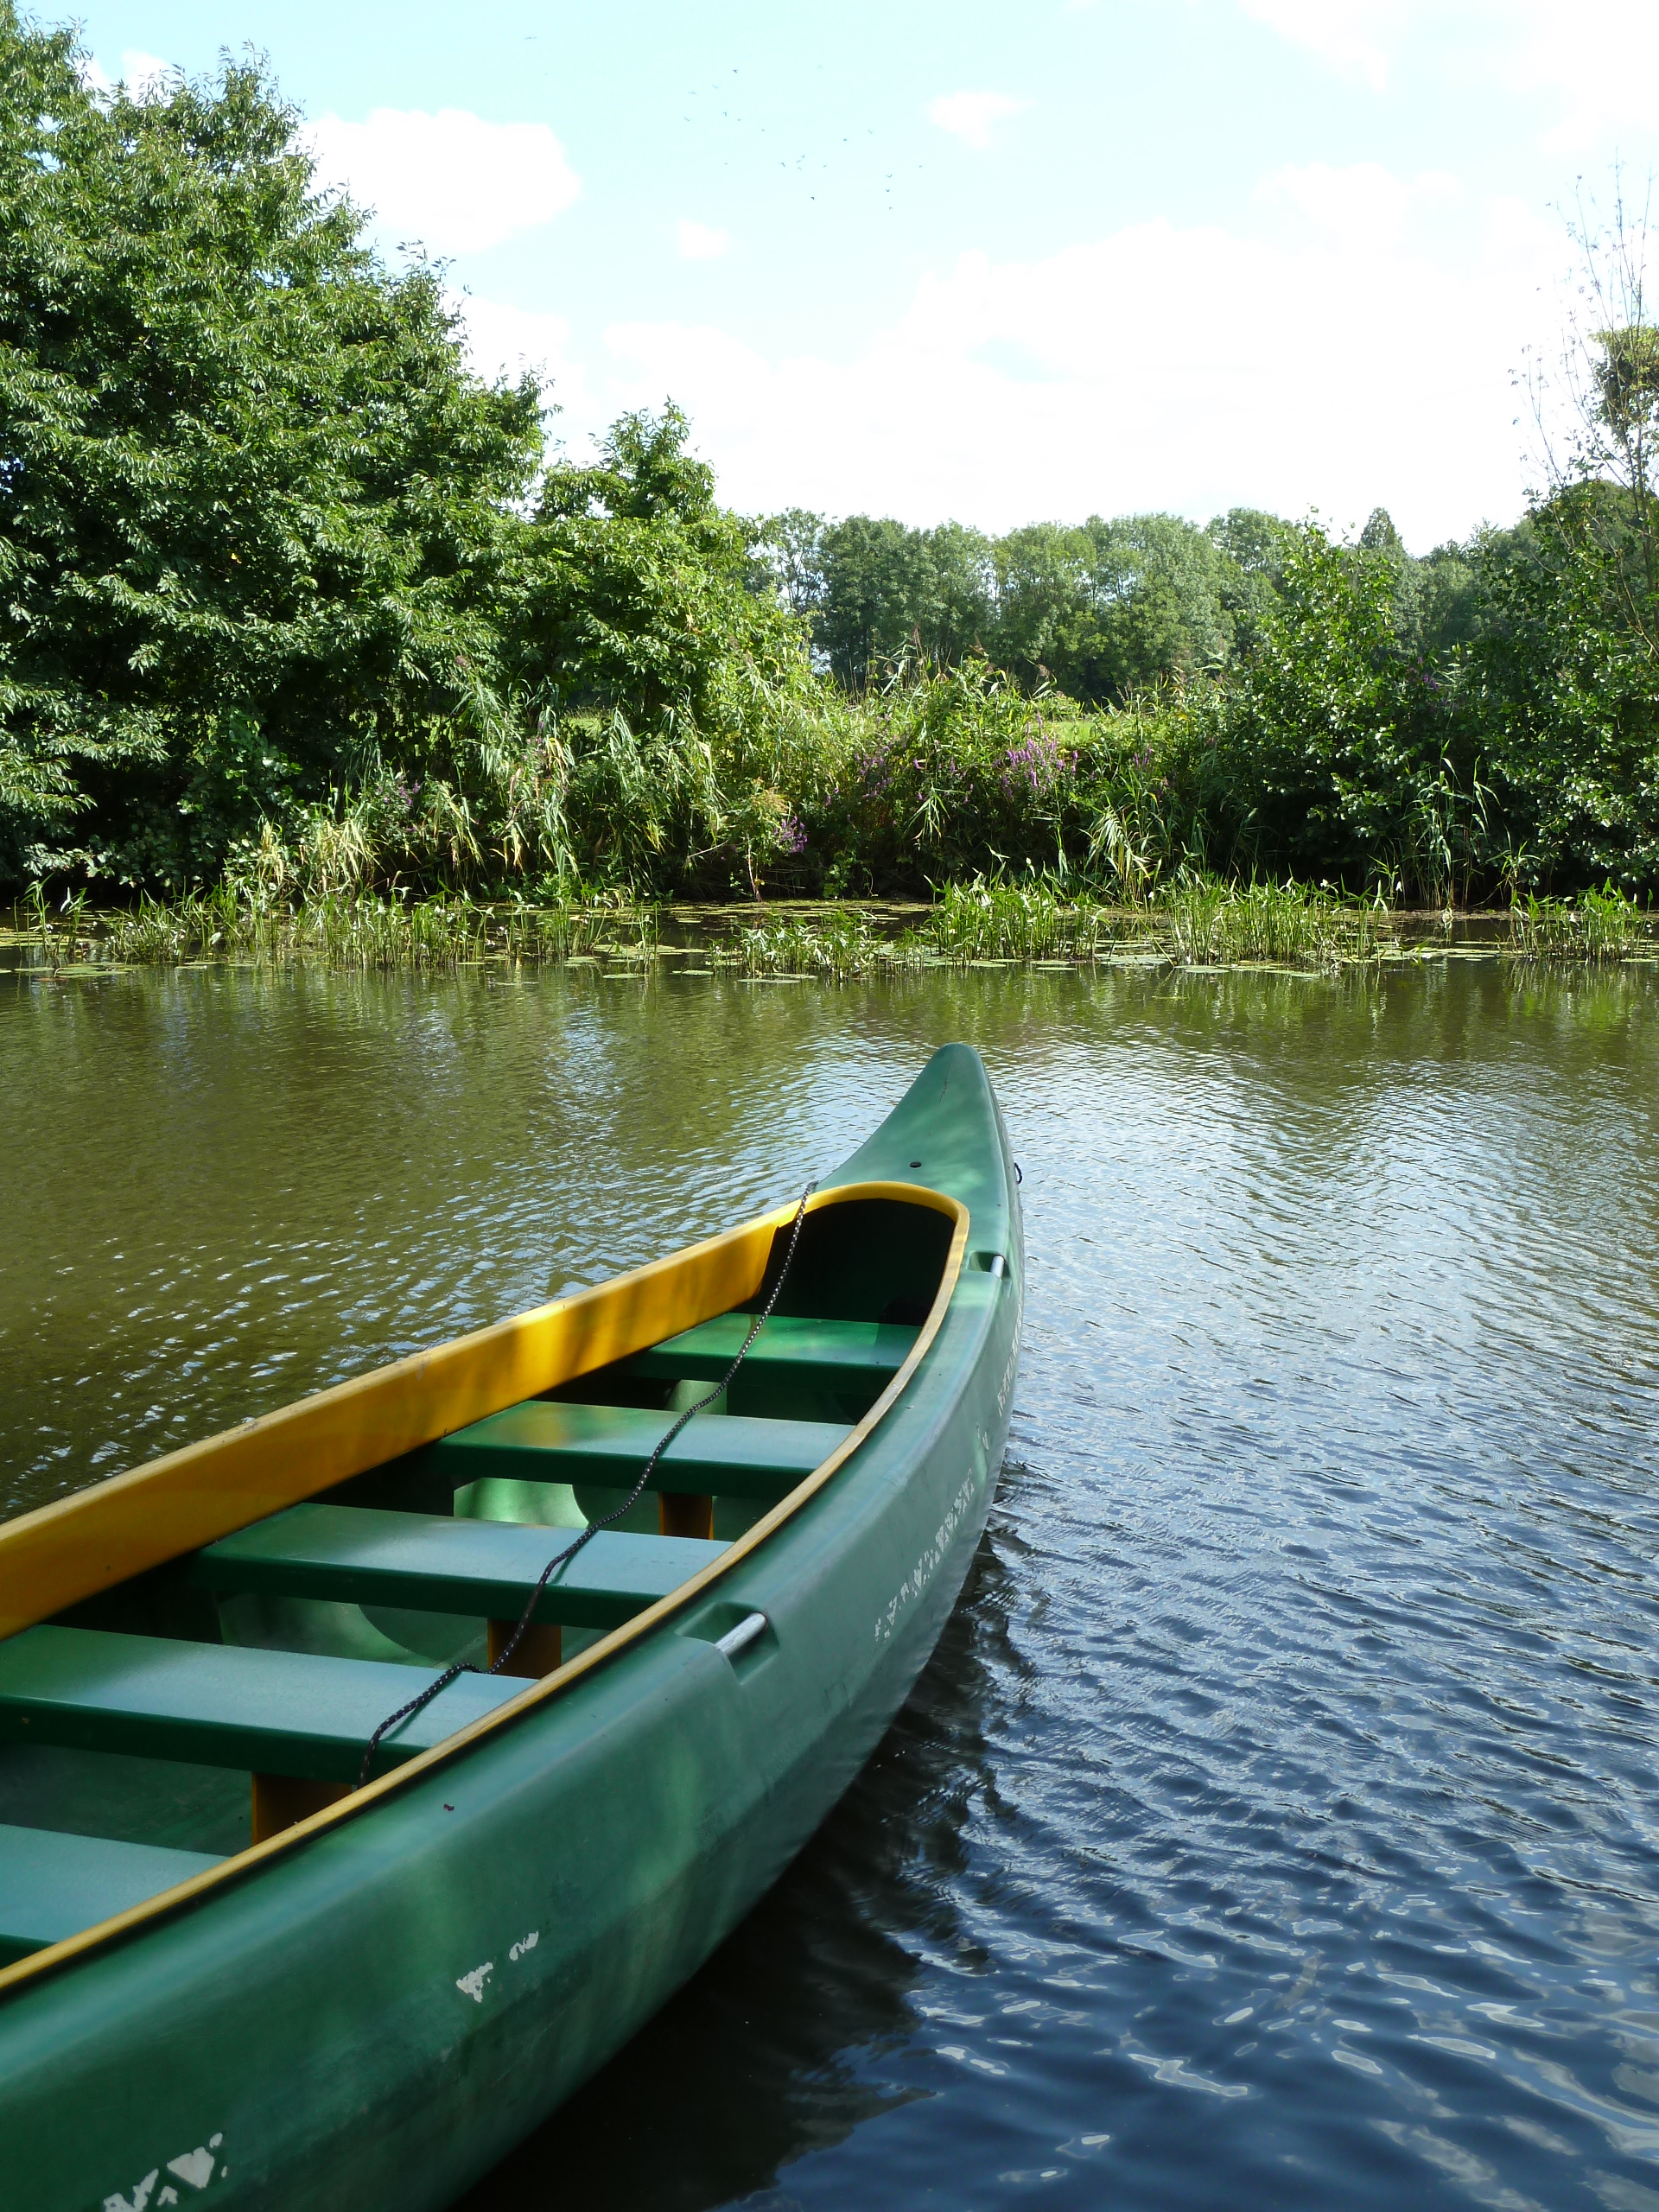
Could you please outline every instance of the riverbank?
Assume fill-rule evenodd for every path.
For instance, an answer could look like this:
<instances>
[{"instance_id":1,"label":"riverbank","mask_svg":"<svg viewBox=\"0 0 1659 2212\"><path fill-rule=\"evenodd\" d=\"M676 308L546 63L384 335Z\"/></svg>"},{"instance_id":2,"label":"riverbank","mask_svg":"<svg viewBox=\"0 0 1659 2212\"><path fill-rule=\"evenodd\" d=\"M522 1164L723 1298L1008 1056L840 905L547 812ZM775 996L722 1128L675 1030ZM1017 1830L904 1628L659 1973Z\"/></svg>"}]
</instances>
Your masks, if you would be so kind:
<instances>
[{"instance_id":1,"label":"riverbank","mask_svg":"<svg viewBox=\"0 0 1659 2212\"><path fill-rule=\"evenodd\" d=\"M633 973L671 963L682 973L724 971L779 980L836 979L956 965L1165 966L1195 969L1252 968L1329 974L1477 951L1519 962L1598 965L1659 961L1659 917L1613 891L1471 912L1389 908L1306 886L1191 880L1138 905L1121 905L1051 880L988 881L948 886L933 903L887 900L701 904L596 899L538 904L444 894L414 899L358 892L298 903L251 902L226 889L118 910L92 910L82 896L55 908L42 897L15 905L0 936L0 969L72 977L135 966L315 963L343 969L448 970L486 964L573 964Z\"/></svg>"}]
</instances>

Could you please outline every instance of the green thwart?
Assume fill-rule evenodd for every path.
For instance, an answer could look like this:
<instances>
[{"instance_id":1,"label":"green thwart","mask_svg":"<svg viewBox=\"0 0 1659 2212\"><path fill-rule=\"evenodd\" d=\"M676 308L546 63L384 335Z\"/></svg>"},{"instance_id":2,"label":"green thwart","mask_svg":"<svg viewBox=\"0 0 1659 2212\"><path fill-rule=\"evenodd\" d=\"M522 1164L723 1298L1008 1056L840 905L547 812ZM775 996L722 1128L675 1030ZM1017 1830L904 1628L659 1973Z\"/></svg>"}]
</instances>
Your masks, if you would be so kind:
<instances>
[{"instance_id":1,"label":"green thwart","mask_svg":"<svg viewBox=\"0 0 1659 2212\"><path fill-rule=\"evenodd\" d=\"M610 2057L710 1955L800 1850L877 1745L933 1649L978 1543L1006 1440L1024 1292L1020 1208L1006 1133L977 1054L960 1045L939 1051L877 1132L808 1200L786 1271L795 1203L627 1275L365 1376L0 1526L0 2171L27 2212L162 2212L201 2200L278 2212L416 2212L448 2204ZM549 1559L624 1502L649 1465L643 1497L554 1573L513 1642ZM776 1304L726 1391L650 1460L682 1413L720 1382L773 1294ZM364 1755L378 1726L463 1659L463 1671Z\"/></svg>"}]
</instances>

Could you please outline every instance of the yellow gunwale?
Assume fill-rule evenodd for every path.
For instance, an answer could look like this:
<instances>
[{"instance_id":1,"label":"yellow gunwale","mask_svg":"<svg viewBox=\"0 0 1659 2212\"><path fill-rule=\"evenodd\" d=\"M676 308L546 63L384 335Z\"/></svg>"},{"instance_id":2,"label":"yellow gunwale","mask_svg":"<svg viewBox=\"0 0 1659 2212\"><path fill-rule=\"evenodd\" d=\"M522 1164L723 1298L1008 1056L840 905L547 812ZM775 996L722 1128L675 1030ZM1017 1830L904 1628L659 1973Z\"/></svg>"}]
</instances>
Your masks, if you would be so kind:
<instances>
[{"instance_id":1,"label":"yellow gunwale","mask_svg":"<svg viewBox=\"0 0 1659 2212\"><path fill-rule=\"evenodd\" d=\"M793 1221L797 1200L645 1267L339 1384L0 1525L0 1640L149 1567L161 1565L487 1414L634 1353L729 1309L758 1290L776 1230ZM938 1291L907 1357L869 1410L827 1458L709 1566L522 1694L347 1797L154 1897L0 1969L0 1998L252 1871L321 1832L349 1821L499 1728L524 1717L700 1596L794 1516L863 1443L901 1395L941 1328L966 1255L969 1211L949 1194L907 1183L868 1180L813 1194L808 1211L858 1198L887 1198L947 1213L955 1224ZM518 1378L527 1336L538 1330L570 1339L576 1364L452 1418L385 1449L354 1420L334 1441L359 1464L342 1465L336 1452L279 1485L285 1494L251 1514L238 1510L243 1494L226 1486L216 1525L179 1543L145 1527L137 1564L86 1563L99 1577L63 1597L62 1560L86 1550L86 1522L111 1500L169 1503L176 1509L162 1526L198 1525L200 1500L188 1478L226 1460L270 1479L276 1451L302 1448L311 1424L342 1408L359 1415L424 1386L447 1410L476 1402L480 1376L448 1378L462 1386L446 1400L443 1368L509 1350L505 1370ZM16 1618L10 1590L31 1573L39 1577L24 1619ZM606 1308L621 1306L626 1327L606 1326ZM747 1283L728 1297L722 1291L747 1265ZM584 1338L581 1322L600 1322Z\"/></svg>"}]
</instances>

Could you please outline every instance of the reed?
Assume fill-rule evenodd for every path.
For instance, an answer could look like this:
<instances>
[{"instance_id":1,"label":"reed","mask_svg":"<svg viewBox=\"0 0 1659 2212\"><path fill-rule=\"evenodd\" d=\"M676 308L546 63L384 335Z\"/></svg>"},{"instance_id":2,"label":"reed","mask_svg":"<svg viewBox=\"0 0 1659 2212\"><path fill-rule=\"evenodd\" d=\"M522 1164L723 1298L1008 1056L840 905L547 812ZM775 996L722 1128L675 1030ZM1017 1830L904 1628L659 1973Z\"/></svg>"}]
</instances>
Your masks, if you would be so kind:
<instances>
[{"instance_id":1,"label":"reed","mask_svg":"<svg viewBox=\"0 0 1659 2212\"><path fill-rule=\"evenodd\" d=\"M821 976L838 981L867 975L880 966L906 965L909 952L904 941L882 937L862 912L840 907L817 918L791 915L775 924L741 929L729 943L710 948L710 964L746 975Z\"/></svg>"},{"instance_id":2,"label":"reed","mask_svg":"<svg viewBox=\"0 0 1659 2212\"><path fill-rule=\"evenodd\" d=\"M638 901L604 895L578 900L536 903L520 899L505 907L491 908L491 942L512 958L533 963L607 954L632 958L653 957L660 946L662 909L652 900Z\"/></svg>"},{"instance_id":3,"label":"reed","mask_svg":"<svg viewBox=\"0 0 1659 2212\"><path fill-rule=\"evenodd\" d=\"M920 931L920 941L938 957L959 962L986 960L1090 959L1126 925L1121 918L1100 905L1072 903L1048 880L1036 876L1027 881L1005 882L977 877L967 884L947 884Z\"/></svg>"},{"instance_id":4,"label":"reed","mask_svg":"<svg viewBox=\"0 0 1659 2212\"><path fill-rule=\"evenodd\" d=\"M656 948L659 920L654 906L603 901L543 905L484 903L448 893L416 899L358 890L319 893L301 905L241 898L222 887L166 904L145 897L133 912L105 917L99 948L105 957L123 964L175 964L186 960L228 958L267 964L313 962L348 969L446 969L491 959L544 963L603 947L635 955Z\"/></svg>"},{"instance_id":5,"label":"reed","mask_svg":"<svg viewBox=\"0 0 1659 2212\"><path fill-rule=\"evenodd\" d=\"M1586 891L1570 899L1541 899L1532 896L1512 906L1510 915L1510 949L1522 962L1601 965L1654 954L1659 948L1654 914L1609 884L1600 892Z\"/></svg>"},{"instance_id":6,"label":"reed","mask_svg":"<svg viewBox=\"0 0 1659 2212\"><path fill-rule=\"evenodd\" d=\"M946 886L920 934L931 953L946 960L1092 961L1114 947L1160 954L1173 965L1223 966L1255 963L1328 971L1376 958L1384 938L1382 918L1376 908L1305 885L1262 882L1239 885L1205 876L1189 876L1162 889L1150 902L1123 907L1072 894L1050 877Z\"/></svg>"},{"instance_id":7,"label":"reed","mask_svg":"<svg viewBox=\"0 0 1659 2212\"><path fill-rule=\"evenodd\" d=\"M1167 946L1172 960L1181 965L1218 966L1260 963L1327 971L1374 960L1384 944L1382 916L1376 906L1340 899L1313 886L1254 881L1243 887L1203 877L1179 884L1161 894L1147 915L1152 933Z\"/></svg>"},{"instance_id":8,"label":"reed","mask_svg":"<svg viewBox=\"0 0 1659 2212\"><path fill-rule=\"evenodd\" d=\"M741 975L844 979L944 964L1094 962L1116 950L1155 956L1175 966L1275 965L1328 972L1376 959L1389 939L1388 918L1377 909L1304 884L1235 883L1190 875L1141 905L1114 906L1068 881L1034 874L1022 880L986 879L946 884L918 929L896 931L851 904L787 912L709 942L702 955L715 969ZM454 892L420 898L353 887L296 899L222 886L165 903L145 896L133 910L100 917L30 910L43 958L57 963L79 944L92 957L130 966L224 959L268 966L303 962L359 969L448 969L486 962L653 961L662 950L663 912L656 904L617 893L546 900L480 901ZM1651 944L1646 918L1612 893L1567 906L1532 900L1511 925L1522 956L1618 958L1635 943Z\"/></svg>"}]
</instances>

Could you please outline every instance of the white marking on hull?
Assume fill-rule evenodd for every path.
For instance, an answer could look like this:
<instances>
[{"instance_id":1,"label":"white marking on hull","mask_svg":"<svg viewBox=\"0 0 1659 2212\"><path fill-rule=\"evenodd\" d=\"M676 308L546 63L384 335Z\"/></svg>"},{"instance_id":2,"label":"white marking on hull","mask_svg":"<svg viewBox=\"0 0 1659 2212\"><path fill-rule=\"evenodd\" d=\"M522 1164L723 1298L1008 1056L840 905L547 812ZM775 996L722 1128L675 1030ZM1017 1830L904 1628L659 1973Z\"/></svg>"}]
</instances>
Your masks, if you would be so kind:
<instances>
[{"instance_id":1,"label":"white marking on hull","mask_svg":"<svg viewBox=\"0 0 1659 2212\"><path fill-rule=\"evenodd\" d=\"M206 2143L167 2161L167 2171L197 2191L205 2190L214 2177L216 2161L213 2154L224 2142L223 2132L213 2133ZM156 2184L162 2178L160 2167L152 2171L136 2185L130 2197L117 2191L103 2199L102 2212L147 2212ZM164 2183L154 2199L155 2212L181 2202L178 2191L169 2183ZM228 2168L219 2168L220 2179L228 2172Z\"/></svg>"},{"instance_id":2,"label":"white marking on hull","mask_svg":"<svg viewBox=\"0 0 1659 2212\"><path fill-rule=\"evenodd\" d=\"M486 1961L463 1976L457 1979L456 1986L475 2002L482 2005L486 1980L493 1970L494 1961Z\"/></svg>"},{"instance_id":3,"label":"white marking on hull","mask_svg":"<svg viewBox=\"0 0 1659 2212\"><path fill-rule=\"evenodd\" d=\"M944 1560L954 1535L969 1510L982 1478L971 1474L964 1479L931 1542L919 1555L916 1564L874 1621L874 1638L879 1643L891 1636L899 1614L907 1604L919 1596Z\"/></svg>"},{"instance_id":4,"label":"white marking on hull","mask_svg":"<svg viewBox=\"0 0 1659 2212\"><path fill-rule=\"evenodd\" d=\"M151 2193L160 2176L160 2168L153 2170L135 2186L130 2200L118 2191L104 2198L103 2212L145 2212Z\"/></svg>"}]
</instances>

